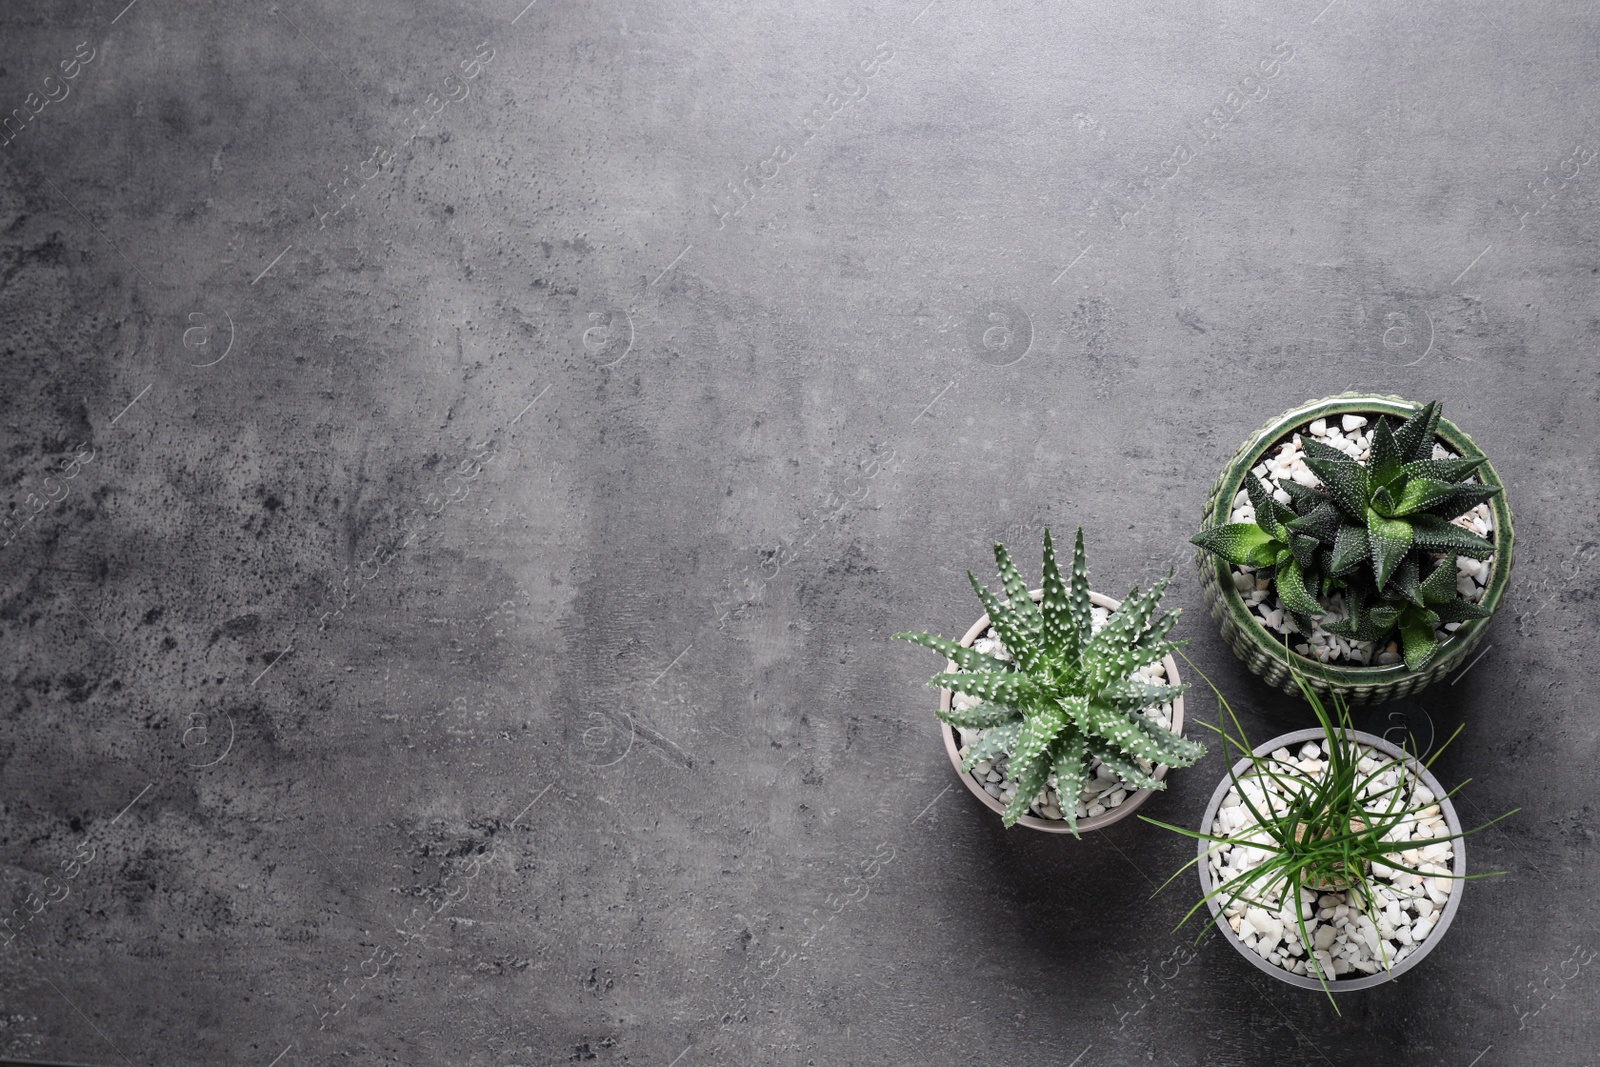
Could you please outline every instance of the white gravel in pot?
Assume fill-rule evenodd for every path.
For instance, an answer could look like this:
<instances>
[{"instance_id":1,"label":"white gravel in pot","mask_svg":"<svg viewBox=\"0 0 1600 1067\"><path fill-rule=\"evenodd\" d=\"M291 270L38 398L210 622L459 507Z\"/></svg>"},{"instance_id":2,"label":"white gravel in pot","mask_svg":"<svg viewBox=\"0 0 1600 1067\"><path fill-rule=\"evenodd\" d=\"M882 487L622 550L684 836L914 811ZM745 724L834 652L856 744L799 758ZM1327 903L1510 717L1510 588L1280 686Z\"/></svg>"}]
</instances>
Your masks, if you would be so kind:
<instances>
[{"instance_id":1,"label":"white gravel in pot","mask_svg":"<svg viewBox=\"0 0 1600 1067\"><path fill-rule=\"evenodd\" d=\"M1271 455L1251 470L1274 491L1274 499L1287 506L1291 500L1282 483L1291 480L1312 488L1321 488L1321 482L1305 463L1300 437L1308 434L1358 460L1367 460L1371 434L1366 416L1346 414L1336 426L1321 417L1301 427ZM1295 651L1323 662L1346 666L1388 665L1404 660L1396 637L1381 645L1326 633L1322 626L1348 617L1342 594L1324 597L1312 590L1312 594L1329 612L1312 620L1312 633L1292 645ZM1231 566L1234 584L1246 606L1268 631L1287 636L1295 631L1294 619L1280 606L1270 572L1246 566ZM1460 557L1457 562L1457 588L1464 600L1481 601L1495 557L1481 561ZM1493 541L1494 521L1489 504L1482 503L1453 521L1456 525ZM1229 522L1255 522L1255 510L1243 488L1235 496ZM1433 452L1434 459L1456 458L1456 454L1436 441ZM1445 623L1436 634L1441 642L1459 627L1459 622ZM1443 554L1434 554L1433 560L1443 559Z\"/></svg>"},{"instance_id":2,"label":"white gravel in pot","mask_svg":"<svg viewBox=\"0 0 1600 1067\"><path fill-rule=\"evenodd\" d=\"M1385 837L1396 844L1394 861L1431 875L1422 879L1375 861L1370 878L1376 905L1369 913L1354 890L1300 888L1296 900L1282 901L1280 894L1246 890L1249 899L1227 898L1221 916L1249 950L1294 974L1315 979L1293 910L1298 903L1311 942L1310 950L1329 981L1342 977L1360 978L1394 967L1431 934L1456 886L1449 876L1454 858L1453 841L1408 848L1407 843L1451 834L1435 795L1410 772L1393 765L1368 786L1368 809L1380 812L1397 789L1409 791L1409 800L1399 801L1398 808L1422 807L1414 819L1400 824ZM1258 825L1242 801L1239 788L1246 790L1258 811L1271 804L1280 812L1284 810L1280 783L1243 778L1238 788L1230 789L1216 813L1210 833L1240 839L1240 844L1221 847L1207 858L1214 884L1220 885L1266 860L1268 853L1245 842L1270 840L1250 833ZM1266 759L1315 774L1325 767L1319 742L1307 742L1295 753L1279 748ZM1365 746L1356 746L1362 755L1358 766L1364 776L1389 760Z\"/></svg>"},{"instance_id":3,"label":"white gravel in pot","mask_svg":"<svg viewBox=\"0 0 1600 1067\"><path fill-rule=\"evenodd\" d=\"M1138 788L1125 782L1096 758L1088 755L1085 788L1073 801L1078 819L1092 818L1120 805ZM1003 755L997 759L980 761L970 772L987 794L1008 805L1015 796L1017 781L1009 772L1009 757ZM1044 788L1034 800L1026 814L1043 819L1064 820L1064 800L1058 793L1056 775L1051 773ZM972 643L975 650L1007 661L1011 657L991 626ZM1165 665L1160 661L1134 670L1133 676L1154 684L1169 685ZM971 729L956 727L960 755L964 759L972 745L990 733L993 728ZM1165 703L1142 710L1145 716L1170 731L1172 723L1172 705ZM1097 605L1091 608L1092 630L1097 633L1111 616L1108 610ZM953 694L952 707L961 709L978 706L982 701L964 694ZM1145 759L1136 759L1137 764L1148 775L1155 766Z\"/></svg>"}]
</instances>

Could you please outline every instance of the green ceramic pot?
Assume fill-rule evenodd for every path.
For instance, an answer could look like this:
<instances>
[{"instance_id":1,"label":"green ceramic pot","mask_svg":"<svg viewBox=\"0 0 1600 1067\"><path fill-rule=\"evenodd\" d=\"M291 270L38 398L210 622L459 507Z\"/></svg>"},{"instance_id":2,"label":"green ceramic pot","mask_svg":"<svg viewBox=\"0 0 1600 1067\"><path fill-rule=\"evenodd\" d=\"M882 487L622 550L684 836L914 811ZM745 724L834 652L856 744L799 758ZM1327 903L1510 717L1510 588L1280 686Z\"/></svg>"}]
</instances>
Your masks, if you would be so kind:
<instances>
[{"instance_id":1,"label":"green ceramic pot","mask_svg":"<svg viewBox=\"0 0 1600 1067\"><path fill-rule=\"evenodd\" d=\"M1254 674L1287 693L1299 693L1290 664L1321 694L1339 693L1352 705L1374 704L1413 695L1465 665L1482 640L1492 617L1465 622L1441 644L1437 654L1419 671L1410 671L1403 663L1350 667L1324 664L1292 651L1247 609L1233 583L1229 564L1201 549L1196 554L1203 598L1227 643ZM1246 474L1301 427L1321 417L1337 422L1345 414L1365 415L1370 421L1382 413L1406 420L1422 406L1395 396L1348 393L1304 404L1279 415L1248 439L1219 475L1207 501L1202 528L1230 521L1233 499L1243 487ZM1495 552L1482 604L1494 612L1504 596L1513 564L1514 535L1510 508L1504 491L1488 502L1493 515ZM1437 439L1462 457L1483 455L1472 439L1449 420L1440 418ZM1486 484L1503 485L1490 464L1486 463L1477 472Z\"/></svg>"}]
</instances>

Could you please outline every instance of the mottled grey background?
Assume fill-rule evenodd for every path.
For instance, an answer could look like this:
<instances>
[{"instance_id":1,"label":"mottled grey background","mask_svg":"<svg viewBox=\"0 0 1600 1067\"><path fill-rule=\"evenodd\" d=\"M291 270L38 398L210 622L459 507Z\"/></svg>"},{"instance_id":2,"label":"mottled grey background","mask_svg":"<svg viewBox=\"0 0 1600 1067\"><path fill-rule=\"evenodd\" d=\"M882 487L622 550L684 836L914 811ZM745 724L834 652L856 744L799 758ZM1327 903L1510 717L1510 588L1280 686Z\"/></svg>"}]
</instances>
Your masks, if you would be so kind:
<instances>
[{"instance_id":1,"label":"mottled grey background","mask_svg":"<svg viewBox=\"0 0 1600 1067\"><path fill-rule=\"evenodd\" d=\"M0 152L0 330L5 494L15 535L1 553L0 878L17 937L0 950L0 1054L98 1064L965 1064L1590 1064L1600 1032L1594 915L1596 727L1585 678L1595 622L1597 242L1596 11L1585 3L1273 3L536 1L9 0L0 11L0 109L20 132ZM1340 1003L1271 984L1217 940L1188 963L1172 930L1195 886L1149 893L1191 850L1142 822L1076 842L1001 826L956 784L933 727L930 654L885 639L902 627L961 634L979 610L963 579L1000 535L1035 569L1039 526L1087 527L1095 585L1115 596L1176 563L1180 632L1262 735L1303 724L1295 704L1248 679L1204 617L1186 547L1212 476L1244 436L1285 406L1352 387L1441 399L1507 478L1520 534L1517 573L1482 662L1406 714L1464 734L1437 766L1449 782L1472 776L1464 817L1524 809L1472 845L1474 865L1511 874L1471 885L1448 938L1404 981ZM1158 818L1194 820L1223 766L1214 753L1145 809Z\"/></svg>"}]
</instances>

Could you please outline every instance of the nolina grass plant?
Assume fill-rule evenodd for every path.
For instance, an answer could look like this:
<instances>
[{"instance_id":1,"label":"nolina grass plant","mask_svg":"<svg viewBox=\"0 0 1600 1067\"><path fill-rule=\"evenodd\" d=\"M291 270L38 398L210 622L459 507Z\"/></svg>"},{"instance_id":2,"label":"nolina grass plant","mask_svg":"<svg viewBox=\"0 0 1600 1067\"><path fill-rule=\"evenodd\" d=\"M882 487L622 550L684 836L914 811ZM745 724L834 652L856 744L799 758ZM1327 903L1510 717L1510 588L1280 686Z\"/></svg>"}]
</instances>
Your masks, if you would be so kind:
<instances>
[{"instance_id":1,"label":"nolina grass plant","mask_svg":"<svg viewBox=\"0 0 1600 1067\"><path fill-rule=\"evenodd\" d=\"M1425 765L1413 754L1394 759L1355 740L1347 708L1336 693L1331 710L1297 672L1296 679L1324 734L1314 770L1255 753L1230 705L1198 668L1224 711L1223 726L1206 725L1222 737L1231 786L1248 816L1243 826L1218 835L1210 825L1197 831L1142 816L1146 822L1213 845L1177 871L1162 889L1193 866L1225 850L1240 847L1256 850L1260 861L1234 874L1218 873L1215 886L1182 917L1180 928L1217 897L1222 903L1202 934L1235 902L1263 910L1297 933L1307 975L1318 979L1331 1001L1329 956L1313 944L1301 891L1345 893L1351 911L1377 922L1382 912L1374 872L1415 876L1419 885L1431 878L1478 878L1505 873L1499 871L1468 875L1421 869L1404 861L1400 854L1447 843L1487 828L1515 811L1463 832L1410 837L1413 828L1434 818L1427 809L1455 795L1466 783L1437 798L1422 783L1416 769L1430 765L1461 730L1460 726ZM1371 934L1382 971L1392 966L1387 941ZM1249 762L1242 774L1229 750Z\"/></svg>"}]
</instances>

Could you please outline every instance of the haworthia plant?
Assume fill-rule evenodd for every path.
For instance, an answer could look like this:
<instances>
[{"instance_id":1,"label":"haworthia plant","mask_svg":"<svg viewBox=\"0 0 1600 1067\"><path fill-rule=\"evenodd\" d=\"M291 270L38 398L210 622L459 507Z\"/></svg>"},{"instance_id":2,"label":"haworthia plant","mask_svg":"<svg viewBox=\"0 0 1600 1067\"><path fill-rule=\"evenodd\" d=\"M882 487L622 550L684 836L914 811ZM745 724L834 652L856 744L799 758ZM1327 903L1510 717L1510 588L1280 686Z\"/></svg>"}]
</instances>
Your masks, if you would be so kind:
<instances>
[{"instance_id":1,"label":"haworthia plant","mask_svg":"<svg viewBox=\"0 0 1600 1067\"><path fill-rule=\"evenodd\" d=\"M1063 581L1048 528L1044 529L1042 598L1035 603L1003 544L995 543L994 554L1005 597L998 596L967 574L1010 660L1001 659L928 633L898 633L893 636L934 650L956 664L960 671L935 675L929 685L979 699L978 706L940 712L941 720L964 729L994 728L967 751L962 769L969 772L978 762L1007 756L1018 788L1002 819L1009 828L1024 814L1054 774L1066 823L1076 835L1076 799L1084 786L1089 756L1096 757L1132 788L1164 788L1138 762L1187 768L1204 755L1205 747L1163 729L1141 711L1176 699L1188 686L1153 684L1133 674L1139 668L1156 662L1183 644L1165 640L1180 612L1156 613L1171 573L1142 594L1136 586L1099 632L1094 633L1082 528L1077 534L1069 577Z\"/></svg>"},{"instance_id":2,"label":"haworthia plant","mask_svg":"<svg viewBox=\"0 0 1600 1067\"><path fill-rule=\"evenodd\" d=\"M1366 461L1360 461L1308 435L1301 438L1307 466L1321 483L1317 489L1286 482L1289 505L1281 504L1254 473L1247 474L1246 489L1256 513L1256 522L1219 524L1201 531L1191 541L1232 564L1269 569L1280 601L1301 634L1311 634L1310 619L1327 611L1311 592L1343 593L1349 617L1322 627L1329 633L1379 643L1398 633L1406 667L1418 671L1437 653L1437 626L1488 616L1488 609L1460 597L1456 589L1456 558L1486 559L1495 552L1493 543L1450 521L1499 494L1501 488L1472 480L1485 457L1432 458L1441 405L1434 400L1395 429L1382 414L1376 419Z\"/></svg>"}]
</instances>

